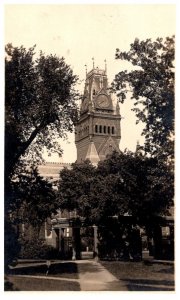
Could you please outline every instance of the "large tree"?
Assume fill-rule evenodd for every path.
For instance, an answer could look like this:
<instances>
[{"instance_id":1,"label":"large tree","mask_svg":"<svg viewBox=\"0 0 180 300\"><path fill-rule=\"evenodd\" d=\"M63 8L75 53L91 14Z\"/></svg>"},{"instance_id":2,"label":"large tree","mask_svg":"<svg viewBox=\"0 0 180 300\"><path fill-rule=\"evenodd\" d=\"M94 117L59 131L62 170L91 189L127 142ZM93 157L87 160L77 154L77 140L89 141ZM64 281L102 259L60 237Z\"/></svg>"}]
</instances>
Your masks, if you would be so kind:
<instances>
[{"instance_id":1,"label":"large tree","mask_svg":"<svg viewBox=\"0 0 180 300\"><path fill-rule=\"evenodd\" d=\"M39 229L46 217L50 215L54 206L53 201L55 197L53 192L51 186L40 178L38 174L33 173L29 177L27 169L32 163L37 164L38 160L42 158L41 154L44 147L46 147L49 153L54 152L61 154L62 150L58 142L58 138L65 138L67 131L72 131L74 123L77 117L77 108L76 101L78 94L75 90L75 85L78 79L73 73L72 69L66 63L64 58L60 58L55 55L46 55L41 52L38 57L35 52L35 46L26 50L23 46L14 48L10 43L5 48L6 53L5 62L5 234L5 239L6 262L12 259L11 253L7 249L9 249L8 242L12 240L8 233L13 231L13 222L11 218L9 223L10 210L18 222L27 222Z\"/></svg>"},{"instance_id":2,"label":"large tree","mask_svg":"<svg viewBox=\"0 0 180 300\"><path fill-rule=\"evenodd\" d=\"M115 201L116 205L114 211L120 215L125 212L137 218L141 218L144 216L151 218L153 216L160 214L164 214L169 208L173 204L174 188L173 184L174 180L173 174L169 166L155 158L147 157L139 153L133 153L127 152L119 154L115 152L104 161L99 163L97 171L103 178L107 180L107 184L104 186L113 191L110 196L111 202ZM103 192L101 197L104 198ZM113 180L109 179L113 176ZM106 205L109 207L110 204Z\"/></svg>"},{"instance_id":3,"label":"large tree","mask_svg":"<svg viewBox=\"0 0 180 300\"><path fill-rule=\"evenodd\" d=\"M90 222L101 223L105 221L110 216L118 215L120 216L126 213L133 216L137 219L143 218L145 216L150 218L156 215L165 213L173 202L173 175L170 170L169 166L155 158L149 158L141 154L128 152L119 154L115 152L109 157L100 163L96 169L88 162L80 164L74 164L71 170L64 169L60 174L61 178L59 182L58 203L61 208L71 210L76 209L79 215L87 218Z\"/></svg>"},{"instance_id":4,"label":"large tree","mask_svg":"<svg viewBox=\"0 0 180 300\"><path fill-rule=\"evenodd\" d=\"M86 216L88 215L91 220L91 212L93 205L94 199L90 198L92 188L92 184L94 180L95 176L95 167L91 164L89 160L87 160L81 164L73 163L71 169L64 168L60 173L60 178L58 186L57 199L57 203L62 210L64 209L70 211L76 210L77 214L82 216Z\"/></svg>"},{"instance_id":5,"label":"large tree","mask_svg":"<svg viewBox=\"0 0 180 300\"><path fill-rule=\"evenodd\" d=\"M127 216L127 220L131 226L133 222L146 228L148 233L154 234L157 246L161 240L160 232L159 228L161 220L160 216L166 214L173 203L174 189L173 185L174 181L173 174L169 165L155 157L148 157L139 152L133 153L129 152L119 153L114 152L113 154L103 161L99 162L98 166L95 170L91 164L87 162L79 164L74 164L71 170L64 169L61 173L61 178L59 182L58 201L59 208L70 210L76 209L78 216L83 218L88 225L97 224L102 232L102 236L105 229L105 237L112 234L112 240L116 241L117 235L117 227L122 235L128 224L121 225L125 222L124 216Z\"/></svg>"},{"instance_id":6,"label":"large tree","mask_svg":"<svg viewBox=\"0 0 180 300\"><path fill-rule=\"evenodd\" d=\"M78 78L73 73L72 69L65 62L64 57L60 58L55 55L46 55L40 51L40 56L36 57L35 46L27 50L23 46L19 47L14 47L9 43L5 48L6 53L5 62L5 168L6 178L12 176L15 167L20 160L26 155L26 159L30 155L36 157L41 157L42 150L44 146L51 152L56 152L61 154L62 150L56 139L65 137L67 131L72 131L74 122L76 121L77 113L77 109L76 100L78 95L74 88Z\"/></svg>"},{"instance_id":7,"label":"large tree","mask_svg":"<svg viewBox=\"0 0 180 300\"><path fill-rule=\"evenodd\" d=\"M11 263L14 258L17 258L20 252L22 244L22 237L25 233L25 239L33 236L34 240L38 243L40 231L45 221L50 218L52 213L56 211L56 193L52 186L52 184L45 180L38 174L37 169L33 168L25 171L27 172L23 174L18 174L11 183L11 198L9 202L8 209L8 213L5 217L5 268L8 269L8 264ZM23 233L22 227L24 223L25 230Z\"/></svg>"},{"instance_id":8,"label":"large tree","mask_svg":"<svg viewBox=\"0 0 180 300\"><path fill-rule=\"evenodd\" d=\"M130 91L134 107L133 110L135 112L137 119L137 123L141 121L146 124L142 133L145 137L145 144L144 148L145 152L155 156L172 159L174 156L174 68L175 50L174 48L175 40L174 36L163 39L158 37L154 42L149 39L142 41L136 39L130 46L130 50L125 52L119 49L116 50L116 59L125 60L130 63L129 71L123 71L118 73L115 77L113 84L113 90L117 92L120 102L123 103L128 96Z\"/></svg>"},{"instance_id":9,"label":"large tree","mask_svg":"<svg viewBox=\"0 0 180 300\"><path fill-rule=\"evenodd\" d=\"M20 224L24 224L31 225L35 230L39 234L41 228L46 219L51 217L52 213L55 213L57 208L56 203L56 192L53 188L52 183L49 182L41 176L39 174L37 168L32 168L26 171L26 174L19 174L16 179L12 184L12 200L10 204L10 208L12 212L11 214L13 217L13 222Z\"/></svg>"}]
</instances>

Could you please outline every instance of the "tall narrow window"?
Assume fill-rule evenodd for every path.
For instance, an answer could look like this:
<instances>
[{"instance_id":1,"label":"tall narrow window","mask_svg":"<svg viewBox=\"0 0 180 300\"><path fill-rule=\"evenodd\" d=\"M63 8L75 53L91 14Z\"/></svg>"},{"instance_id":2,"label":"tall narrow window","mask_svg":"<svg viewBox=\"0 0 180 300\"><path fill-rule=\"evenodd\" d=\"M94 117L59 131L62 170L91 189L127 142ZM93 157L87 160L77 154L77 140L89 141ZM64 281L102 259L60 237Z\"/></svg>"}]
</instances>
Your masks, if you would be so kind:
<instances>
[{"instance_id":1,"label":"tall narrow window","mask_svg":"<svg viewBox=\"0 0 180 300\"><path fill-rule=\"evenodd\" d=\"M114 125L112 128L112 134L114 134Z\"/></svg>"},{"instance_id":2,"label":"tall narrow window","mask_svg":"<svg viewBox=\"0 0 180 300\"><path fill-rule=\"evenodd\" d=\"M108 126L108 134L110 134L110 126Z\"/></svg>"},{"instance_id":3,"label":"tall narrow window","mask_svg":"<svg viewBox=\"0 0 180 300\"><path fill-rule=\"evenodd\" d=\"M100 124L99 128L99 132L102 133L102 126Z\"/></svg>"},{"instance_id":4,"label":"tall narrow window","mask_svg":"<svg viewBox=\"0 0 180 300\"><path fill-rule=\"evenodd\" d=\"M104 126L104 132L106 135L106 126Z\"/></svg>"},{"instance_id":5,"label":"tall narrow window","mask_svg":"<svg viewBox=\"0 0 180 300\"><path fill-rule=\"evenodd\" d=\"M67 228L66 231L66 237L69 237L69 228Z\"/></svg>"},{"instance_id":6,"label":"tall narrow window","mask_svg":"<svg viewBox=\"0 0 180 300\"><path fill-rule=\"evenodd\" d=\"M95 131L97 134L98 130L98 125L95 125Z\"/></svg>"}]
</instances>

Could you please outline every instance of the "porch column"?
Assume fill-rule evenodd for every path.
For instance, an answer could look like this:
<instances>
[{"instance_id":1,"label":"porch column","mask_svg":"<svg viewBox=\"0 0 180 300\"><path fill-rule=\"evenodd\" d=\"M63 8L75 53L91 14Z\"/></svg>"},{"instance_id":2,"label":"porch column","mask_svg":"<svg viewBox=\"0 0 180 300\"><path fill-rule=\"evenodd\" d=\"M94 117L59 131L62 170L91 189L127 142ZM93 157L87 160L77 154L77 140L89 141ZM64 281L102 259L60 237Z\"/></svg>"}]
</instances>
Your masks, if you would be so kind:
<instances>
[{"instance_id":1,"label":"porch column","mask_svg":"<svg viewBox=\"0 0 180 300\"><path fill-rule=\"evenodd\" d=\"M75 245L75 236L74 227L72 227L72 260L76 260L76 256Z\"/></svg>"},{"instance_id":2,"label":"porch column","mask_svg":"<svg viewBox=\"0 0 180 300\"><path fill-rule=\"evenodd\" d=\"M97 231L98 227L95 225L93 225L94 233L94 258L98 258L98 238Z\"/></svg>"},{"instance_id":3,"label":"porch column","mask_svg":"<svg viewBox=\"0 0 180 300\"><path fill-rule=\"evenodd\" d=\"M81 244L80 231L80 227L73 227L72 230L72 249L73 247L72 252L73 250L72 256L72 260L79 259L81 259Z\"/></svg>"}]
</instances>

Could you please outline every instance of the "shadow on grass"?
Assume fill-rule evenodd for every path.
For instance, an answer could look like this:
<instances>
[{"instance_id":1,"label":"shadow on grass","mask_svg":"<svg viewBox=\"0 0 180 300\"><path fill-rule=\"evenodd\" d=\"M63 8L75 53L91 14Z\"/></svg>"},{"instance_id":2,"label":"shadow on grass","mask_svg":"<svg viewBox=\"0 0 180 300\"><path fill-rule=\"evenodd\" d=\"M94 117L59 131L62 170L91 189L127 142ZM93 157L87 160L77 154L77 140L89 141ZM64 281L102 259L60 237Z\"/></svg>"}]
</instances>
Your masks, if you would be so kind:
<instances>
[{"instance_id":1,"label":"shadow on grass","mask_svg":"<svg viewBox=\"0 0 180 300\"><path fill-rule=\"evenodd\" d=\"M113 263L107 262L101 262L103 266L117 278L129 291L174 291L174 266L170 266L158 264L145 265L142 261L142 263L111 262Z\"/></svg>"},{"instance_id":2,"label":"shadow on grass","mask_svg":"<svg viewBox=\"0 0 180 300\"><path fill-rule=\"evenodd\" d=\"M20 267L9 270L9 275L25 275L42 276L46 276L47 269L48 271L48 276L63 277L74 279L78 279L78 272L76 263L70 262L66 263L62 262L64 263L55 263L50 265L49 270L48 270L46 265L37 265L24 267Z\"/></svg>"},{"instance_id":3,"label":"shadow on grass","mask_svg":"<svg viewBox=\"0 0 180 300\"><path fill-rule=\"evenodd\" d=\"M155 272L159 273L170 274L174 274L174 266L167 268L163 268Z\"/></svg>"},{"instance_id":4,"label":"shadow on grass","mask_svg":"<svg viewBox=\"0 0 180 300\"><path fill-rule=\"evenodd\" d=\"M9 280L6 276L5 278L4 285L4 291L19 291L19 289L18 288L14 286L14 285L15 284L10 281Z\"/></svg>"},{"instance_id":5,"label":"shadow on grass","mask_svg":"<svg viewBox=\"0 0 180 300\"><path fill-rule=\"evenodd\" d=\"M7 287L6 285L5 290L6 291L80 291L80 286L78 282L62 280L60 279L56 280L47 278L41 279L43 278L29 278L18 276L10 276L12 275L8 276L8 281L11 286L13 289Z\"/></svg>"},{"instance_id":6,"label":"shadow on grass","mask_svg":"<svg viewBox=\"0 0 180 300\"><path fill-rule=\"evenodd\" d=\"M165 280L158 280L140 279L126 279L124 277L122 281L125 282L126 285L128 290L131 291L174 291L174 283L173 281Z\"/></svg>"}]
</instances>

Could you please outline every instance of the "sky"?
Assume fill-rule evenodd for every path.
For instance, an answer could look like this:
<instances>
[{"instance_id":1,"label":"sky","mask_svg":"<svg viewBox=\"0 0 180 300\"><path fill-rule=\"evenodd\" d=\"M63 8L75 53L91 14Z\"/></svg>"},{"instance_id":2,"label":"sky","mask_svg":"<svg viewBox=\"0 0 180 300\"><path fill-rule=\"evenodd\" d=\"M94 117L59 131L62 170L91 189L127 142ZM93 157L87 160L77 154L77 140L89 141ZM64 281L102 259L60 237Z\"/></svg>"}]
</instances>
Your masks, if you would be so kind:
<instances>
[{"instance_id":1,"label":"sky","mask_svg":"<svg viewBox=\"0 0 180 300\"><path fill-rule=\"evenodd\" d=\"M75 74L82 80L82 84L76 87L81 91L83 91L85 75L85 63L89 72L92 68L92 56L95 60L95 67L104 68L104 61L106 58L108 80L110 84L118 72L129 68L129 64L115 59L116 47L124 51L128 51L130 45L136 37L142 40L149 38L154 40L158 37L165 37L175 34L175 28L176 16L174 4L108 4L95 4L91 5L87 4L40 4L6 4L4 12L4 40L5 44L10 42L15 46L21 46L30 47L36 44L36 54L41 50L47 54L55 54L60 57L64 57L67 64L70 64ZM142 145L143 141L141 134L143 125L135 125L136 119L132 110L132 101L128 100L126 104L121 105L121 137L120 150L128 149L134 151L138 140ZM44 156L47 161L55 161L74 162L76 159L76 148L74 142L74 134L68 134L68 141L59 141L64 151L62 159L55 155L48 157Z\"/></svg>"}]
</instances>

